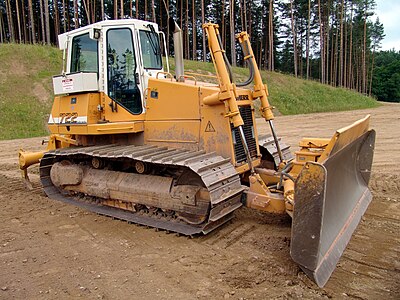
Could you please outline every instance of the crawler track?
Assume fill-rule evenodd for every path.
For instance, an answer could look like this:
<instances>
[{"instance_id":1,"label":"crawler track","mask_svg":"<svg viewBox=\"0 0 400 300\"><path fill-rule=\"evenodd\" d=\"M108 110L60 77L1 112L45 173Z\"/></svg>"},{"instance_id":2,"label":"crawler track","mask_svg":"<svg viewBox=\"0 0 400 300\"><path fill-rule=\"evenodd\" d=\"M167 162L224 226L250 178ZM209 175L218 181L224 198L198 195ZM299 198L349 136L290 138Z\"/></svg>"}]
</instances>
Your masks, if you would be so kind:
<instances>
[{"instance_id":1,"label":"crawler track","mask_svg":"<svg viewBox=\"0 0 400 300\"><path fill-rule=\"evenodd\" d=\"M231 219L233 211L241 206L241 195L245 188L241 185L239 176L228 159L223 158L213 153L206 153L202 151L193 151L163 148L154 146L132 146L109 145L105 146L80 147L58 150L46 153L40 164L40 178L45 192L50 198L81 207L94 212L130 222L175 232L186 235L193 235L201 233L206 234ZM55 186L50 177L50 171L53 164L65 160L89 163L94 157L112 164L133 164L139 161L146 164L156 171L162 169L167 171L172 169L181 174L188 174L188 176L182 176L180 181L185 180L184 184L191 184L195 185L201 183L203 187L207 189L209 196L209 209L204 217L205 221L200 224L191 224L177 217L186 211L178 211L166 214L158 207L147 208L145 203L129 203L130 210L122 209L104 205L109 199L101 199L80 193L71 193Z\"/></svg>"}]
</instances>

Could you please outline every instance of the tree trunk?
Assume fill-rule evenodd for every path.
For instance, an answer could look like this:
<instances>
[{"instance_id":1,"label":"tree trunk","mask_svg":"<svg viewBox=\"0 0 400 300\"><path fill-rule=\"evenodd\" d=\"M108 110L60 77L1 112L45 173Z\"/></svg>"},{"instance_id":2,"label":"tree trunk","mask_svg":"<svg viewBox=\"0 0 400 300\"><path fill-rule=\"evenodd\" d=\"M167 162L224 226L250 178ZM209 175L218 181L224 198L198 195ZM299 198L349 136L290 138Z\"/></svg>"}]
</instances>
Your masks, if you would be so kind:
<instances>
[{"instance_id":1,"label":"tree trunk","mask_svg":"<svg viewBox=\"0 0 400 300\"><path fill-rule=\"evenodd\" d=\"M352 58L353 42L353 25L352 27L353 19L353 4L351 1L351 5L350 26L350 33L349 44L350 42L349 49L349 59L348 74L348 78L347 76L348 81L347 86L348 88L352 88L351 84L352 70L352 64L353 56Z\"/></svg>"},{"instance_id":2,"label":"tree trunk","mask_svg":"<svg viewBox=\"0 0 400 300\"><path fill-rule=\"evenodd\" d=\"M170 34L170 29L169 25L170 23L168 19L167 20L167 32L166 36L167 42L167 52L166 54L167 56L170 50L169 46L170 44L169 40ZM167 14L167 18L171 17L169 15L169 0L165 0L167 1L166 8Z\"/></svg>"},{"instance_id":3,"label":"tree trunk","mask_svg":"<svg viewBox=\"0 0 400 300\"><path fill-rule=\"evenodd\" d=\"M101 6L101 21L104 20L105 20L104 4L104 0L101 0L100 4Z\"/></svg>"},{"instance_id":4,"label":"tree trunk","mask_svg":"<svg viewBox=\"0 0 400 300\"><path fill-rule=\"evenodd\" d=\"M320 36L320 55L321 73L320 78L322 83L325 83L325 53L324 51L325 47L324 43L325 41L323 31L323 26L321 8L321 2L322 1L318 0L318 8Z\"/></svg>"},{"instance_id":5,"label":"tree trunk","mask_svg":"<svg viewBox=\"0 0 400 300\"><path fill-rule=\"evenodd\" d=\"M184 34L184 48L185 58L188 59L189 59L190 52L189 49L189 39L188 22L188 9L189 11L188 4L189 0L186 0L185 5L185 27L183 32Z\"/></svg>"},{"instance_id":6,"label":"tree trunk","mask_svg":"<svg viewBox=\"0 0 400 300\"><path fill-rule=\"evenodd\" d=\"M51 43L50 36L50 23L49 8L49 4L48 0L45 0L44 4L45 6L45 12L46 32L46 43L49 44Z\"/></svg>"},{"instance_id":7,"label":"tree trunk","mask_svg":"<svg viewBox=\"0 0 400 300\"><path fill-rule=\"evenodd\" d=\"M363 48L362 55L362 93L365 94L366 94L366 80L367 82L366 73L366 43L367 25L367 7L365 7L364 17L364 21L363 40L363 45L362 50Z\"/></svg>"},{"instance_id":8,"label":"tree trunk","mask_svg":"<svg viewBox=\"0 0 400 300\"><path fill-rule=\"evenodd\" d=\"M273 25L274 11L273 7L274 1L272 0L270 0L269 5L269 66L269 70L272 71L274 70L274 29Z\"/></svg>"},{"instance_id":9,"label":"tree trunk","mask_svg":"<svg viewBox=\"0 0 400 300\"><path fill-rule=\"evenodd\" d=\"M53 0L54 14L54 32L56 41L59 34L60 22L59 17L58 2L57 0Z\"/></svg>"},{"instance_id":10,"label":"tree trunk","mask_svg":"<svg viewBox=\"0 0 400 300\"><path fill-rule=\"evenodd\" d=\"M36 34L35 29L34 16L33 11L32 0L28 0L29 16L30 21L31 33L32 38L31 40L33 44L36 44Z\"/></svg>"},{"instance_id":11,"label":"tree trunk","mask_svg":"<svg viewBox=\"0 0 400 300\"><path fill-rule=\"evenodd\" d=\"M96 0L92 0L91 16L92 22L93 23L97 22L96 21Z\"/></svg>"},{"instance_id":12,"label":"tree trunk","mask_svg":"<svg viewBox=\"0 0 400 300\"><path fill-rule=\"evenodd\" d=\"M78 28L79 28L79 22L78 9L78 5L77 1L79 0L73 0L74 6L74 15L75 29Z\"/></svg>"},{"instance_id":13,"label":"tree trunk","mask_svg":"<svg viewBox=\"0 0 400 300\"><path fill-rule=\"evenodd\" d=\"M267 57L267 48L268 50L267 44L268 36L263 34L260 38L260 51L259 68L267 69L267 63L266 65ZM266 5L262 5L262 15L261 19L262 23L262 31L263 33L268 32L268 23L269 21L267 17L268 13L268 9L267 9ZM265 41L264 43L264 39L265 37Z\"/></svg>"},{"instance_id":14,"label":"tree trunk","mask_svg":"<svg viewBox=\"0 0 400 300\"><path fill-rule=\"evenodd\" d=\"M343 54L344 52L343 71L343 78L342 83L344 87L347 87L347 57L348 47L347 28L347 1L345 1L344 4L345 5L344 8L344 49Z\"/></svg>"},{"instance_id":15,"label":"tree trunk","mask_svg":"<svg viewBox=\"0 0 400 300\"><path fill-rule=\"evenodd\" d=\"M28 43L30 41L29 37L29 33L27 31L29 30L29 26L27 26L26 19L26 11L24 3L26 1L22 0L22 19L23 37L24 43Z\"/></svg>"},{"instance_id":16,"label":"tree trunk","mask_svg":"<svg viewBox=\"0 0 400 300\"><path fill-rule=\"evenodd\" d=\"M154 23L156 23L156 19L155 8L155 4L154 0L151 1L152 9L152 19Z\"/></svg>"},{"instance_id":17,"label":"tree trunk","mask_svg":"<svg viewBox=\"0 0 400 300\"><path fill-rule=\"evenodd\" d=\"M67 30L67 26L66 22L67 24L66 15L66 7L65 7L66 5L65 0L62 0L62 7L63 23L63 32L66 32ZM28 0L31 1L33 0Z\"/></svg>"},{"instance_id":18,"label":"tree trunk","mask_svg":"<svg viewBox=\"0 0 400 300\"><path fill-rule=\"evenodd\" d=\"M182 31L182 35L184 31L183 24L183 0L180 0L180 7L179 11L178 9L176 10L180 12L180 27ZM177 9L178 7L178 1L176 1ZM182 38L183 40L183 45L184 43L184 34Z\"/></svg>"},{"instance_id":19,"label":"tree trunk","mask_svg":"<svg viewBox=\"0 0 400 300\"><path fill-rule=\"evenodd\" d=\"M334 55L334 62L333 79L333 86L337 86L338 70L338 55L339 49L338 51L339 37L339 26L337 26L339 24L336 24L336 34L335 40Z\"/></svg>"},{"instance_id":20,"label":"tree trunk","mask_svg":"<svg viewBox=\"0 0 400 300\"><path fill-rule=\"evenodd\" d=\"M330 63L330 84L333 85L333 81L334 81L333 77L333 73L334 67L333 69L334 64L334 60L335 50L334 46L335 42L334 37L334 33L333 29L332 30L332 36L331 43L330 58L329 56L328 60ZM334 24L332 23L332 28L335 28L334 27Z\"/></svg>"},{"instance_id":21,"label":"tree trunk","mask_svg":"<svg viewBox=\"0 0 400 300\"><path fill-rule=\"evenodd\" d=\"M330 59L329 55L330 37L330 25L329 21L330 13L329 6L330 8L330 1L328 1L328 5L326 15L326 34L325 32L326 40L326 67L325 71L326 79L326 83L328 84L330 83L329 76L330 75L329 70Z\"/></svg>"},{"instance_id":22,"label":"tree trunk","mask_svg":"<svg viewBox=\"0 0 400 300\"><path fill-rule=\"evenodd\" d=\"M249 4L249 9L248 9L250 13L249 14L248 25L246 31L248 31L248 32L251 38L252 34L252 19L251 6L252 2L247 3ZM233 0L233 4L236 2ZM234 29L234 26L233 27Z\"/></svg>"},{"instance_id":23,"label":"tree trunk","mask_svg":"<svg viewBox=\"0 0 400 300\"><path fill-rule=\"evenodd\" d=\"M226 27L225 16L226 10L225 12L226 6L226 0L223 0L222 3L222 40L223 48L226 49L226 39L227 41L226 32Z\"/></svg>"},{"instance_id":24,"label":"tree trunk","mask_svg":"<svg viewBox=\"0 0 400 300\"><path fill-rule=\"evenodd\" d=\"M18 38L18 42L21 43L22 41L21 27L19 8L19 0L14 1L16 2L16 8L17 22Z\"/></svg>"},{"instance_id":25,"label":"tree trunk","mask_svg":"<svg viewBox=\"0 0 400 300\"><path fill-rule=\"evenodd\" d=\"M13 24L13 20L10 3L10 0L6 0L6 11L8 27L8 30L10 38L9 42L13 42L15 41L14 32Z\"/></svg>"},{"instance_id":26,"label":"tree trunk","mask_svg":"<svg viewBox=\"0 0 400 300\"><path fill-rule=\"evenodd\" d=\"M242 1L244 0L239 0L240 16L241 22L241 26L243 32L244 30L244 20L243 7L243 3Z\"/></svg>"},{"instance_id":27,"label":"tree trunk","mask_svg":"<svg viewBox=\"0 0 400 300\"><path fill-rule=\"evenodd\" d=\"M299 44L297 48L297 52L298 56L297 55L298 69L298 76L302 78L303 78L303 59L302 55L303 51L303 44L304 39L303 35L303 31L300 31L300 37L298 38L299 42ZM299 21L300 27L302 23L302 19L300 19Z\"/></svg>"},{"instance_id":28,"label":"tree trunk","mask_svg":"<svg viewBox=\"0 0 400 300\"><path fill-rule=\"evenodd\" d=\"M118 19L118 0L114 0L114 18L115 20ZM73 0L76 1L78 0Z\"/></svg>"},{"instance_id":29,"label":"tree trunk","mask_svg":"<svg viewBox=\"0 0 400 300\"><path fill-rule=\"evenodd\" d=\"M136 15L136 19L140 18L139 17L139 4L138 6L139 0L135 0L135 4L136 12L135 10Z\"/></svg>"},{"instance_id":30,"label":"tree trunk","mask_svg":"<svg viewBox=\"0 0 400 300\"><path fill-rule=\"evenodd\" d=\"M340 48L339 71L338 73L339 77L338 84L341 88L343 85L343 70L344 48L343 50L344 40L343 42L344 34L343 18L344 12L344 0L342 0L341 3L340 25Z\"/></svg>"},{"instance_id":31,"label":"tree trunk","mask_svg":"<svg viewBox=\"0 0 400 300\"><path fill-rule=\"evenodd\" d=\"M231 36L230 34L231 48L231 60L232 66L236 66L236 60L235 41L234 18L234 5L235 1L234 0L230 0L230 30Z\"/></svg>"},{"instance_id":32,"label":"tree trunk","mask_svg":"<svg viewBox=\"0 0 400 300\"><path fill-rule=\"evenodd\" d=\"M243 0L243 3L244 7L243 6L244 12L244 26L243 30L247 32L248 32L247 14L246 0ZM233 3L235 2L233 1L232 1Z\"/></svg>"},{"instance_id":33,"label":"tree trunk","mask_svg":"<svg viewBox=\"0 0 400 300\"><path fill-rule=\"evenodd\" d=\"M86 2L86 0L82 0L80 1L83 2L83 5L85 12L87 20L88 25L89 24L91 23L90 20L90 13L89 8L90 10L89 3ZM87 0L88 1L90 0Z\"/></svg>"},{"instance_id":34,"label":"tree trunk","mask_svg":"<svg viewBox=\"0 0 400 300\"><path fill-rule=\"evenodd\" d=\"M0 12L0 43L4 43L4 35L5 37L4 28L4 24L3 13L1 9Z\"/></svg>"},{"instance_id":35,"label":"tree trunk","mask_svg":"<svg viewBox=\"0 0 400 300\"><path fill-rule=\"evenodd\" d=\"M163 13L162 4L163 0L159 0L159 16L158 14L159 20L160 20L158 24L159 24L159 28L163 28ZM168 15L168 11L167 9L167 13ZM167 22L168 24L168 20L167 18ZM165 5L165 0L164 3Z\"/></svg>"},{"instance_id":36,"label":"tree trunk","mask_svg":"<svg viewBox=\"0 0 400 300\"><path fill-rule=\"evenodd\" d=\"M369 90L368 94L371 98L372 87L373 77L374 64L375 58L375 47L374 45L372 56L372 61L371 70L369 86Z\"/></svg>"},{"instance_id":37,"label":"tree trunk","mask_svg":"<svg viewBox=\"0 0 400 300\"><path fill-rule=\"evenodd\" d=\"M66 13L67 19L67 30L70 31L71 31L71 25L70 12L69 14L70 10L70 1L68 1L70 0L66 1L67 10L65 10L69 13Z\"/></svg>"},{"instance_id":38,"label":"tree trunk","mask_svg":"<svg viewBox=\"0 0 400 300\"><path fill-rule=\"evenodd\" d=\"M308 81L309 77L309 72L310 68L309 59L309 53L310 35L310 24L311 6L311 0L308 0L308 10L307 25L307 29L306 48L306 78Z\"/></svg>"},{"instance_id":39,"label":"tree trunk","mask_svg":"<svg viewBox=\"0 0 400 300\"><path fill-rule=\"evenodd\" d=\"M197 41L196 36L197 36L196 17L196 13L195 15L196 9L195 0L192 0L192 35L193 35L192 39L193 43L192 47L193 53L192 52L193 60L197 60L197 47L196 45Z\"/></svg>"},{"instance_id":40,"label":"tree trunk","mask_svg":"<svg viewBox=\"0 0 400 300\"><path fill-rule=\"evenodd\" d=\"M120 19L124 19L124 0L120 0Z\"/></svg>"},{"instance_id":41,"label":"tree trunk","mask_svg":"<svg viewBox=\"0 0 400 300\"><path fill-rule=\"evenodd\" d=\"M293 4L293 0L290 0L290 5L291 21L291 25L293 41L293 46L294 52L293 56L294 60L294 74L296 78L298 76L297 63L297 48L296 33L294 23Z\"/></svg>"},{"instance_id":42,"label":"tree trunk","mask_svg":"<svg viewBox=\"0 0 400 300\"><path fill-rule=\"evenodd\" d=\"M203 54L202 52L203 57L203 61L206 62L206 52L207 54L206 45L206 35L204 30L202 30L203 34L202 35L202 46ZM202 24L206 23L205 22L205 13L204 0L201 0L201 2ZM224 3L223 4L224 6Z\"/></svg>"}]
</instances>

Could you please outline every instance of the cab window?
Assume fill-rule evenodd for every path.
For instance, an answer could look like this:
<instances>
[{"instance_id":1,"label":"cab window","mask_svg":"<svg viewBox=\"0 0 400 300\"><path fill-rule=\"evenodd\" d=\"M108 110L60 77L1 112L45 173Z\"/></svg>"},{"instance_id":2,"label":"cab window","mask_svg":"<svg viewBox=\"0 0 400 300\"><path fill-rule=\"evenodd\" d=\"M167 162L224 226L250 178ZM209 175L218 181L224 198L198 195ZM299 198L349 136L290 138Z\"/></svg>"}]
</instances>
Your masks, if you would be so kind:
<instances>
[{"instance_id":1,"label":"cab window","mask_svg":"<svg viewBox=\"0 0 400 300\"><path fill-rule=\"evenodd\" d=\"M160 45L159 38L158 34L154 31L140 30L140 42L142 53L143 66L147 69L162 69L162 61Z\"/></svg>"},{"instance_id":2,"label":"cab window","mask_svg":"<svg viewBox=\"0 0 400 300\"><path fill-rule=\"evenodd\" d=\"M139 114L142 112L142 108L140 92L136 82L136 61L131 29L126 28L120 28L116 29L111 29L107 31L107 51L108 85L108 94L111 98L134 114Z\"/></svg>"},{"instance_id":3,"label":"cab window","mask_svg":"<svg viewBox=\"0 0 400 300\"><path fill-rule=\"evenodd\" d=\"M73 37L72 44L72 56L70 70L71 73L76 72L98 72L98 45L97 41L89 38L89 33L84 34Z\"/></svg>"}]
</instances>

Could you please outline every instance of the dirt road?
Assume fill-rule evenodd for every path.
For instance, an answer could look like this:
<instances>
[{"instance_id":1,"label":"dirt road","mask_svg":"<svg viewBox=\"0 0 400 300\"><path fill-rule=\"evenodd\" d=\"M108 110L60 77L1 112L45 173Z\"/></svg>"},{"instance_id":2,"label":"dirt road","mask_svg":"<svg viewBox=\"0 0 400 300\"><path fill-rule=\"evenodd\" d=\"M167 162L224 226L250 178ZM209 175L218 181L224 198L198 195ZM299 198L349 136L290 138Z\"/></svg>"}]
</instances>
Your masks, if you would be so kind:
<instances>
[{"instance_id":1,"label":"dirt road","mask_svg":"<svg viewBox=\"0 0 400 300\"><path fill-rule=\"evenodd\" d=\"M378 132L371 187L374 195L374 199L331 278L324 289L320 289L305 276L289 257L290 218L265 215L244 208L237 212L233 222L207 236L191 239L149 229L89 213L77 208L47 199L41 192L36 168L31 176L36 189L32 192L26 191L19 178L16 155L18 148L23 147L30 150L39 149L41 138L0 142L0 221L0 298L53 299L78 297L108 299L241 299L336 298L399 299L400 295L400 179L400 105L393 104L370 110L277 117L276 124L277 132L295 149L297 140L304 136L330 137L335 129L348 124L370 112L372 116L372 126ZM259 133L267 133L268 129L263 121L259 120Z\"/></svg>"}]
</instances>

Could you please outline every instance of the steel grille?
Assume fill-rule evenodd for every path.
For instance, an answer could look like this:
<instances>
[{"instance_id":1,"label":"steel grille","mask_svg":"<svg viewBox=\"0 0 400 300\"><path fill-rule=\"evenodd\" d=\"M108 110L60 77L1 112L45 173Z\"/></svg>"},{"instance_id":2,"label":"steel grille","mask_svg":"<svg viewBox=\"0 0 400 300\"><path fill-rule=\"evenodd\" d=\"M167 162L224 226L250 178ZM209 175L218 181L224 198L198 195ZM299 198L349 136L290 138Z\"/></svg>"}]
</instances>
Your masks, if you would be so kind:
<instances>
[{"instance_id":1,"label":"steel grille","mask_svg":"<svg viewBox=\"0 0 400 300\"><path fill-rule=\"evenodd\" d=\"M247 105L248 106L239 106L239 110L242 118L244 122L243 129L245 137L249 150L251 157L257 157L257 148L254 130L252 114L251 106ZM231 124L232 135L236 162L238 163L241 162L246 161L246 156L242 142L240 136L238 128L233 128L233 124Z\"/></svg>"}]
</instances>

